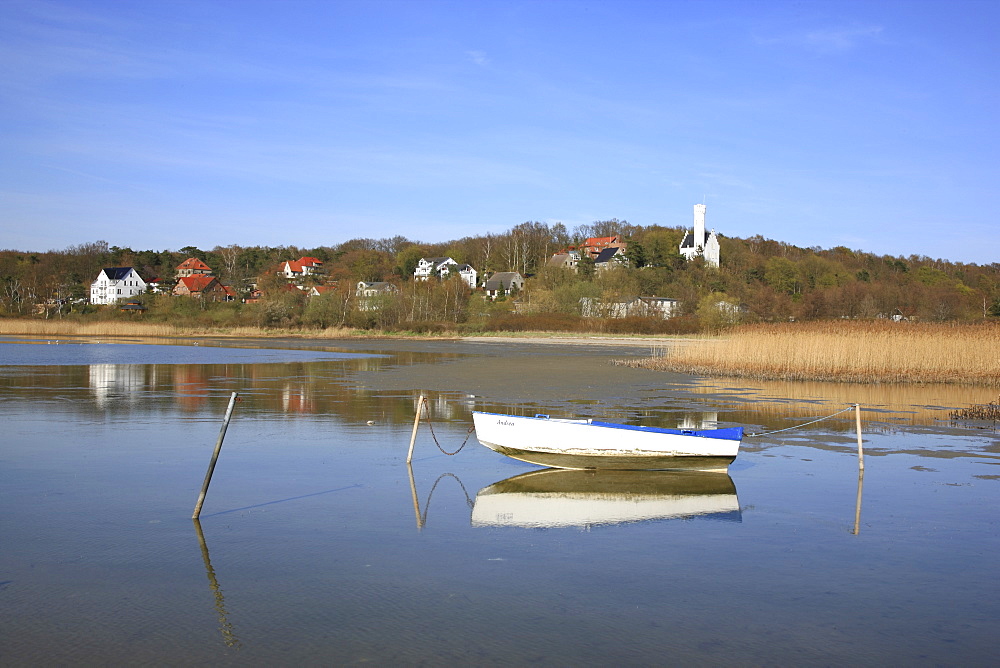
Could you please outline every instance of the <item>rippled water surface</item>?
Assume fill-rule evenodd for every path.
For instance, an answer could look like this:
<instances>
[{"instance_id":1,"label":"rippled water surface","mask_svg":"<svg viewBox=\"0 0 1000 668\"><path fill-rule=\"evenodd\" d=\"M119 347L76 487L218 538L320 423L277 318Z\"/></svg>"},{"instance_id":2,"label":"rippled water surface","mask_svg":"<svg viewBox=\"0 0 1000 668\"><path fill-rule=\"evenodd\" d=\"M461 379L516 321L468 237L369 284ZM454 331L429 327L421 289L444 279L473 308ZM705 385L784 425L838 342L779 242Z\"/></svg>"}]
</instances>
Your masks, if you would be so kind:
<instances>
[{"instance_id":1,"label":"rippled water surface","mask_svg":"<svg viewBox=\"0 0 1000 668\"><path fill-rule=\"evenodd\" d=\"M644 348L410 341L54 342L8 339L0 342L0 657L2 665L526 665L993 665L993 632L1000 618L1000 586L993 574L1000 549L1000 436L995 425L951 423L949 410L996 399L989 389L934 387L895 388L708 380L613 366L612 359L649 354ZM474 442L448 457L467 437L472 410L588 417L668 427L745 425L750 432L774 431L832 414L857 401L864 407L865 474L860 478L852 412L803 428L747 439L728 474L629 472L611 474L545 470L499 456ZM240 394L199 524L190 519L231 393ZM418 396L428 396L431 420L418 431L412 468L405 463Z\"/></svg>"}]
</instances>

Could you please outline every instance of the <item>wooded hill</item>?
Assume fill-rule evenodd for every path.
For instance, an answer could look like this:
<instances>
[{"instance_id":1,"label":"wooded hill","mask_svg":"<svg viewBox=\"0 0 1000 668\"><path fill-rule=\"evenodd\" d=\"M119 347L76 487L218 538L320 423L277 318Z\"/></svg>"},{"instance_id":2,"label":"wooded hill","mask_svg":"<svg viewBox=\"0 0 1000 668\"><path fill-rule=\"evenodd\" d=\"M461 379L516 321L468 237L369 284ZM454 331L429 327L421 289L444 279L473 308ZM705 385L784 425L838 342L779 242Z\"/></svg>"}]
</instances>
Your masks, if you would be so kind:
<instances>
[{"instance_id":1,"label":"wooded hill","mask_svg":"<svg viewBox=\"0 0 1000 668\"><path fill-rule=\"evenodd\" d=\"M190 246L174 251L136 250L95 242L47 252L0 251L0 313L9 316L60 317L98 309L82 304L101 267L134 266L146 280L158 277L172 286L176 266L190 256L206 261L219 279L245 295L255 283L265 291L259 304L179 304L180 298L147 295L148 318L215 312L216 320L235 323L395 328L417 323L475 324L479 328L524 328L531 323L513 324L513 303L519 302L517 318L535 318L536 328L587 329L579 317L581 297L591 297L609 303L642 295L678 299L682 316L669 325L616 323L613 330L687 331L742 322L891 317L937 321L971 321L1000 317L1000 264L964 264L921 256L899 257L877 255L845 248L803 248L758 236L745 239L721 236L721 266L713 269L699 259L688 263L677 251L685 228L635 225L611 219L567 231L564 225L526 222L500 234L469 237L441 243L420 243L400 236L382 239L353 239L334 246L312 248L227 246L204 250ZM445 257L476 267L481 279L495 271L518 271L528 279L523 293L489 305L454 281L415 283L411 276L420 257ZM591 237L616 236L626 242L628 265L599 272L585 259L577 271L546 266L551 255ZM324 275L302 279L308 283L339 285L342 289L311 299L292 293L270 272L278 263L306 255L324 261ZM353 285L360 281L394 281L401 292L361 311L353 296Z\"/></svg>"}]
</instances>

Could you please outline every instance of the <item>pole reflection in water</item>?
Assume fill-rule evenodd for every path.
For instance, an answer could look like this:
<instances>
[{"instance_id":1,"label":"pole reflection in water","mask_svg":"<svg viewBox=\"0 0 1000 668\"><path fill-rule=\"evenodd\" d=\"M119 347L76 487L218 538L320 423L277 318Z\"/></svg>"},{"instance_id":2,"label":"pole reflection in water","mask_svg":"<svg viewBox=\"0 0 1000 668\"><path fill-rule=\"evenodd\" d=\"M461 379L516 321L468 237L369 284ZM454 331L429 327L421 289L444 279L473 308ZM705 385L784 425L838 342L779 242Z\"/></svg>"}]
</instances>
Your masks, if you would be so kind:
<instances>
[{"instance_id":1,"label":"pole reflection in water","mask_svg":"<svg viewBox=\"0 0 1000 668\"><path fill-rule=\"evenodd\" d=\"M454 473L443 473L436 479L428 493L423 512L421 513L412 466L408 461L407 466L414 510L416 518L417 528L422 529L426 524L430 502L435 490L442 479L448 477L455 479L458 483L462 490L470 510L473 506L473 502L461 480Z\"/></svg>"},{"instance_id":2,"label":"pole reflection in water","mask_svg":"<svg viewBox=\"0 0 1000 668\"><path fill-rule=\"evenodd\" d=\"M742 518L735 485L726 472L591 470L546 469L522 474L500 481L482 489L476 496L471 523L478 527L519 527L530 528L581 527L669 519L708 518L740 522Z\"/></svg>"},{"instance_id":3,"label":"pole reflection in water","mask_svg":"<svg viewBox=\"0 0 1000 668\"><path fill-rule=\"evenodd\" d=\"M860 530L860 520L861 512L862 496L864 473L864 468L859 468L858 484L857 491L854 527L852 532L854 535L858 535Z\"/></svg>"},{"instance_id":4,"label":"pole reflection in water","mask_svg":"<svg viewBox=\"0 0 1000 668\"><path fill-rule=\"evenodd\" d=\"M238 650L240 646L240 642L234 632L233 626L228 620L223 593L216 577L215 572L211 564L209 552L199 519L193 519L194 525L198 539L209 582L215 601L214 605L219 619L221 635L226 646Z\"/></svg>"}]
</instances>

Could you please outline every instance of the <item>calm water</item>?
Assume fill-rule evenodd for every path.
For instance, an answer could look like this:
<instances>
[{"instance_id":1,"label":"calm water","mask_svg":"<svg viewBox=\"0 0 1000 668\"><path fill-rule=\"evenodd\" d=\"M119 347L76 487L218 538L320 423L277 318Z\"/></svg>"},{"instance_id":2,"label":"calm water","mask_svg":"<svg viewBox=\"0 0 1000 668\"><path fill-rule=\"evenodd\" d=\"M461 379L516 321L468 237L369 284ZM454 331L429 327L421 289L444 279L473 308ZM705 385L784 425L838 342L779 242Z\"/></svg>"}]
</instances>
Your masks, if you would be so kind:
<instances>
[{"instance_id":1,"label":"calm water","mask_svg":"<svg viewBox=\"0 0 1000 668\"><path fill-rule=\"evenodd\" d=\"M7 341L0 353L0 664L330 665L993 665L1000 596L995 569L1000 546L1000 438L994 425L952 425L947 410L996 398L991 390L720 382L611 366L611 358L649 354L642 349L435 342L228 342L227 346ZM473 409L597 417L659 426L744 424L752 431L780 429L835 412L857 400L865 406L866 470L860 488L852 414L793 431L747 440L728 476L636 473L612 478L540 469L498 456L474 441L453 458L440 453L426 425L418 433L413 467L404 462L419 394L429 396L434 433L444 449L456 449L466 436ZM199 525L189 519L232 391L241 393Z\"/></svg>"}]
</instances>

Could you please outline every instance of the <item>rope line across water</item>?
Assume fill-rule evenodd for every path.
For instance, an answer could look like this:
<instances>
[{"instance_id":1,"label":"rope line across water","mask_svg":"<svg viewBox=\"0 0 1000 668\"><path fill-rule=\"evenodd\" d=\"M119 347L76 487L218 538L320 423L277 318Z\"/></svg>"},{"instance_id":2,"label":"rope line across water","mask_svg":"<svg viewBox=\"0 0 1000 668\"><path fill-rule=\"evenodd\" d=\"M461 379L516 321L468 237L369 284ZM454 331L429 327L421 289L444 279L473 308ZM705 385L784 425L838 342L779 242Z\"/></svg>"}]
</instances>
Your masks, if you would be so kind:
<instances>
[{"instance_id":1,"label":"rope line across water","mask_svg":"<svg viewBox=\"0 0 1000 668\"><path fill-rule=\"evenodd\" d=\"M825 420L855 409L854 405L830 415L823 417L804 423L790 427L771 431L748 434L746 436L749 438L769 435L799 428Z\"/></svg>"}]
</instances>

